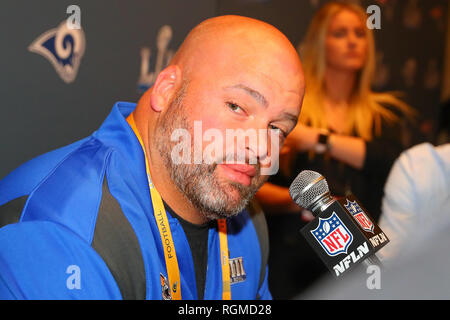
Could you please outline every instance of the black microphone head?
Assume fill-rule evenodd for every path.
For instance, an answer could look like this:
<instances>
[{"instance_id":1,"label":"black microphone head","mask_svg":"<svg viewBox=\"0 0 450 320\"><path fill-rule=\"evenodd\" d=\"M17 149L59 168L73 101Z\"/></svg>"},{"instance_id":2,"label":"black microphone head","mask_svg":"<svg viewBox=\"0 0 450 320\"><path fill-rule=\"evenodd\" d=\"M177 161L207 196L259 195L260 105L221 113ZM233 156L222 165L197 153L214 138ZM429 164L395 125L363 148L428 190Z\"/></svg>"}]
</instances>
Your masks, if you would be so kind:
<instances>
[{"instance_id":1,"label":"black microphone head","mask_svg":"<svg viewBox=\"0 0 450 320\"><path fill-rule=\"evenodd\" d=\"M292 198L298 205L302 207L310 210L314 212L318 201L325 198L330 198L330 194L328 185L325 179L321 174L314 171L308 170L304 170L298 174L298 175L291 184L289 190L290 194Z\"/></svg>"}]
</instances>

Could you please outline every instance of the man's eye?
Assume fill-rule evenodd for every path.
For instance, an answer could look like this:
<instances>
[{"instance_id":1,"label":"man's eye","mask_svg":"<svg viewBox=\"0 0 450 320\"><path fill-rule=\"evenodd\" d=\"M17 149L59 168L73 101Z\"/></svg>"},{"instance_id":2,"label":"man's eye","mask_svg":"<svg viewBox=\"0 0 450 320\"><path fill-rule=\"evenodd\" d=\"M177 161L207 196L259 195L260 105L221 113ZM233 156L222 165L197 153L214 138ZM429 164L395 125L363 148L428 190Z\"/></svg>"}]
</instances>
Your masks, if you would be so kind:
<instances>
[{"instance_id":1,"label":"man's eye","mask_svg":"<svg viewBox=\"0 0 450 320\"><path fill-rule=\"evenodd\" d=\"M268 127L272 130L276 130L276 132L279 136L280 134L280 137L285 138L287 135L284 131L277 127L273 125L271 125Z\"/></svg>"},{"instance_id":2,"label":"man's eye","mask_svg":"<svg viewBox=\"0 0 450 320\"><path fill-rule=\"evenodd\" d=\"M234 103L228 102L227 103L228 107L233 111L237 112L238 111L243 109L238 105Z\"/></svg>"},{"instance_id":3,"label":"man's eye","mask_svg":"<svg viewBox=\"0 0 450 320\"><path fill-rule=\"evenodd\" d=\"M241 114L245 114L245 110L237 104L236 103L228 102L226 103L229 109L235 113Z\"/></svg>"}]
</instances>

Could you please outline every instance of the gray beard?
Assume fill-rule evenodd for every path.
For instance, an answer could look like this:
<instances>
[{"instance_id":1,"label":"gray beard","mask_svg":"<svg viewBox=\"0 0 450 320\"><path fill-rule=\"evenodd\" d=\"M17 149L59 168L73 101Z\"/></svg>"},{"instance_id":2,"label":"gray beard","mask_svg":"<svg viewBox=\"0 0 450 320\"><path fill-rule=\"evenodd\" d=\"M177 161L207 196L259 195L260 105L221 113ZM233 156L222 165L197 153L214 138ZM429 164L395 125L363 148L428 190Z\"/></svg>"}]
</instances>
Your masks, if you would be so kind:
<instances>
[{"instance_id":1,"label":"gray beard","mask_svg":"<svg viewBox=\"0 0 450 320\"><path fill-rule=\"evenodd\" d=\"M186 88L184 86L180 91L170 105L166 113L162 115L157 124L155 141L157 149L165 163L171 178L177 188L192 205L208 220L227 218L237 215L243 210L266 179L260 176L259 163L257 166L257 174L252 179L251 185L247 187L238 183L219 181L216 170L218 163L208 164L204 163L198 164L184 164L186 163L175 164L171 157L171 150L177 143L170 141L170 136L175 129L183 128L189 131L192 137L192 127L188 121L185 112L186 108L183 104L183 100ZM232 195L236 190L239 195L238 199ZM192 143L191 155L194 151L194 147Z\"/></svg>"}]
</instances>

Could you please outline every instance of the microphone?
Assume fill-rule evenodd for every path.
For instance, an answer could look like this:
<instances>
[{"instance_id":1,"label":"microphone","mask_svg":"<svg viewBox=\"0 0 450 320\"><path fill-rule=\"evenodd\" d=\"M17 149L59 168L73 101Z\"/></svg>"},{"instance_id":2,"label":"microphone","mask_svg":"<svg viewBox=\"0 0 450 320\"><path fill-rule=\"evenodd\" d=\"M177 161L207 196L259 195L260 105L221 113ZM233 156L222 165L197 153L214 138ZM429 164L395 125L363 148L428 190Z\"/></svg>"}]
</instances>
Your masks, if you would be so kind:
<instances>
[{"instance_id":1,"label":"microphone","mask_svg":"<svg viewBox=\"0 0 450 320\"><path fill-rule=\"evenodd\" d=\"M326 179L319 173L309 170L303 170L293 181L289 189L290 195L296 204L312 212L315 218L305 226L300 231L331 272L338 277L362 263L366 266L373 265L382 266L375 253L390 241L385 234L370 216L353 194L343 198L336 199L331 196Z\"/></svg>"}]
</instances>

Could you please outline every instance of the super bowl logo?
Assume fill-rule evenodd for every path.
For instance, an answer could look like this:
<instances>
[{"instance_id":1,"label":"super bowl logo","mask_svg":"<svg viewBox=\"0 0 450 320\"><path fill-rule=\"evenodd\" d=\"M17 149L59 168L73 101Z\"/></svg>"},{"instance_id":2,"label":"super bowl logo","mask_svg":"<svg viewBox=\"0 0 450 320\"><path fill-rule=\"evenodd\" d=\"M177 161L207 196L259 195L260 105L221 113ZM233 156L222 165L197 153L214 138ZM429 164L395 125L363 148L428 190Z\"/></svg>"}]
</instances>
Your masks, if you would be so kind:
<instances>
[{"instance_id":1,"label":"super bowl logo","mask_svg":"<svg viewBox=\"0 0 450 320\"><path fill-rule=\"evenodd\" d=\"M357 202L355 201L349 201L347 198L347 203L344 205L347 210L351 214L361 227L361 228L367 232L375 233L374 232L374 225L364 212Z\"/></svg>"},{"instance_id":2,"label":"super bowl logo","mask_svg":"<svg viewBox=\"0 0 450 320\"><path fill-rule=\"evenodd\" d=\"M148 47L143 47L141 50L141 63L140 76L138 80L138 91L142 93L153 85L159 73L167 66L174 54L173 50L169 49L169 44L172 38L172 28L168 25L164 25L159 29L156 41L157 50L155 59L156 59L154 71L150 71L150 67L151 49Z\"/></svg>"},{"instance_id":3,"label":"super bowl logo","mask_svg":"<svg viewBox=\"0 0 450 320\"><path fill-rule=\"evenodd\" d=\"M327 219L319 218L319 223L316 229L310 231L311 233L318 242L329 256L334 256L338 255L342 253L346 253L349 247L353 240L353 236L347 228L342 222L335 212Z\"/></svg>"},{"instance_id":4,"label":"super bowl logo","mask_svg":"<svg viewBox=\"0 0 450 320\"><path fill-rule=\"evenodd\" d=\"M47 31L34 40L28 48L29 51L42 55L48 60L49 60L62 80L67 83L71 83L75 80L81 60L84 54L85 48L85 38L84 33L81 27L77 28L71 28L68 20L64 20L58 27Z\"/></svg>"}]
</instances>

